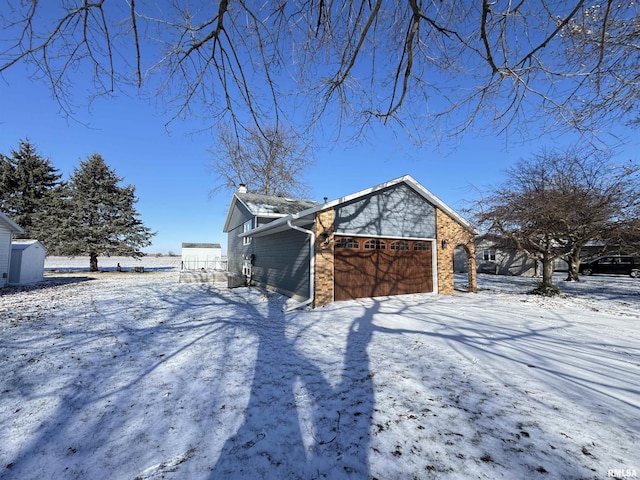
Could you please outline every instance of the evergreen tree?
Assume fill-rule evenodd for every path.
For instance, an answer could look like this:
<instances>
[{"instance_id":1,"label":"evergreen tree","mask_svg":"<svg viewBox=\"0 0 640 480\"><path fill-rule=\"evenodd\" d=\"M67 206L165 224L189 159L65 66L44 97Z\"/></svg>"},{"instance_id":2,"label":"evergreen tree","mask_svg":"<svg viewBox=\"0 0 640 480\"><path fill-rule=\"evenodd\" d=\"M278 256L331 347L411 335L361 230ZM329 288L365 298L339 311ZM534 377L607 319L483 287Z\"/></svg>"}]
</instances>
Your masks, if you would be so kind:
<instances>
[{"instance_id":1,"label":"evergreen tree","mask_svg":"<svg viewBox=\"0 0 640 480\"><path fill-rule=\"evenodd\" d=\"M139 215L134 206L137 201L134 186L128 185L123 187L118 184L124 179L117 176L114 170L110 169L99 154L93 154L85 161L81 161L79 167L75 169L68 186L70 206L67 230L68 234L61 253L68 255L88 255L90 259L90 271L98 271L98 256L120 255L138 258L144 256L140 249L151 244L151 237L155 234L138 219Z\"/></svg>"},{"instance_id":2,"label":"evergreen tree","mask_svg":"<svg viewBox=\"0 0 640 480\"><path fill-rule=\"evenodd\" d=\"M23 238L34 238L39 240L49 248L53 246L53 239L57 236L60 214L62 185L60 181L61 175L51 164L50 160L44 158L38 154L35 146L28 140L20 140L18 150L12 150L10 156L0 155L0 208L25 230Z\"/></svg>"}]
</instances>

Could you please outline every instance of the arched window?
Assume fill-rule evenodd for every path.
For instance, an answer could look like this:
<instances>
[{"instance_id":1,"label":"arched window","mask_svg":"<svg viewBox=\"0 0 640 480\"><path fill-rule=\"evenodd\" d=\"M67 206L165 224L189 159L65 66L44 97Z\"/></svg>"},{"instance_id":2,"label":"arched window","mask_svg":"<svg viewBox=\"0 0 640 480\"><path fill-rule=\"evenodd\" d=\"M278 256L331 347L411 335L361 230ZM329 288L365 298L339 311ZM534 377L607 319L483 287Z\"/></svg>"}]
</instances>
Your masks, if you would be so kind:
<instances>
[{"instance_id":1,"label":"arched window","mask_svg":"<svg viewBox=\"0 0 640 480\"><path fill-rule=\"evenodd\" d=\"M358 241L352 238L341 238L336 242L335 247L336 248L351 249L358 249L359 245Z\"/></svg>"},{"instance_id":2,"label":"arched window","mask_svg":"<svg viewBox=\"0 0 640 480\"><path fill-rule=\"evenodd\" d=\"M364 248L367 249L379 249L383 250L386 249L386 245L384 241L377 239L373 239L366 241L364 244Z\"/></svg>"},{"instance_id":3,"label":"arched window","mask_svg":"<svg viewBox=\"0 0 640 480\"><path fill-rule=\"evenodd\" d=\"M400 240L392 242L389 249L394 250L409 250L409 245L406 241Z\"/></svg>"},{"instance_id":4,"label":"arched window","mask_svg":"<svg viewBox=\"0 0 640 480\"><path fill-rule=\"evenodd\" d=\"M431 250L431 247L429 242L416 242L414 245L413 250L416 251L424 251Z\"/></svg>"}]
</instances>

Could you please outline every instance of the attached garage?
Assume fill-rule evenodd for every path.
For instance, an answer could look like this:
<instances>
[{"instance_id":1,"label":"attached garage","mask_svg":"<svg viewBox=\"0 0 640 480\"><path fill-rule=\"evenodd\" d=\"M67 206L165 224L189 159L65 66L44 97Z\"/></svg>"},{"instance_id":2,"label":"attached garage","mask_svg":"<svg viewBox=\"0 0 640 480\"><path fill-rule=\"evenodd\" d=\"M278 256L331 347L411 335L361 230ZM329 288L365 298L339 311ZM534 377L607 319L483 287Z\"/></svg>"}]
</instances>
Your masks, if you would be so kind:
<instances>
[{"instance_id":1,"label":"attached garage","mask_svg":"<svg viewBox=\"0 0 640 480\"><path fill-rule=\"evenodd\" d=\"M259 226L245 229L230 239L229 256L234 256L233 244L241 243L251 250L242 250L243 258L250 258L252 269L250 283L271 288L303 302L299 305L321 306L334 301L362 298L419 293L439 293L450 294L454 293L453 251L462 245L469 262L469 291L475 291L475 230L467 221L409 176L404 176L359 192L260 224L256 221L245 223Z\"/></svg>"},{"instance_id":2,"label":"attached garage","mask_svg":"<svg viewBox=\"0 0 640 480\"><path fill-rule=\"evenodd\" d=\"M432 293L434 284L433 273L433 241L424 240L386 239L367 237L349 237L335 236L334 266L335 300L343 300L359 298L416 293Z\"/></svg>"}]
</instances>

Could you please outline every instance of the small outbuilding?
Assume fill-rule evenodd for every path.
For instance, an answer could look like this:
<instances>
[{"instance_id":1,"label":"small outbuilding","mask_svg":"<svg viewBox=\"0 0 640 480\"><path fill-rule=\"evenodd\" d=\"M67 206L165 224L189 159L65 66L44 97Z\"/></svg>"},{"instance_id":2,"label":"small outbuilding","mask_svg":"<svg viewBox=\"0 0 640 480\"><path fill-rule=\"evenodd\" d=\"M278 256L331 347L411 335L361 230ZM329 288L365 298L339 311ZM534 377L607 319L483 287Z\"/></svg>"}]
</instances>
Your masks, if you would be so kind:
<instances>
[{"instance_id":1,"label":"small outbuilding","mask_svg":"<svg viewBox=\"0 0 640 480\"><path fill-rule=\"evenodd\" d=\"M11 263L9 273L9 284L14 285L20 285L36 283L43 280L45 259L47 251L43 244L37 240L29 239L21 239L12 241L11 248Z\"/></svg>"},{"instance_id":2,"label":"small outbuilding","mask_svg":"<svg viewBox=\"0 0 640 480\"><path fill-rule=\"evenodd\" d=\"M11 262L11 246L14 234L19 234L24 233L23 229L9 218L6 214L0 211L0 288L8 285Z\"/></svg>"},{"instance_id":3,"label":"small outbuilding","mask_svg":"<svg viewBox=\"0 0 640 480\"><path fill-rule=\"evenodd\" d=\"M220 244L216 243L182 243L182 255L181 270L220 270L224 269L222 258L222 248Z\"/></svg>"}]
</instances>

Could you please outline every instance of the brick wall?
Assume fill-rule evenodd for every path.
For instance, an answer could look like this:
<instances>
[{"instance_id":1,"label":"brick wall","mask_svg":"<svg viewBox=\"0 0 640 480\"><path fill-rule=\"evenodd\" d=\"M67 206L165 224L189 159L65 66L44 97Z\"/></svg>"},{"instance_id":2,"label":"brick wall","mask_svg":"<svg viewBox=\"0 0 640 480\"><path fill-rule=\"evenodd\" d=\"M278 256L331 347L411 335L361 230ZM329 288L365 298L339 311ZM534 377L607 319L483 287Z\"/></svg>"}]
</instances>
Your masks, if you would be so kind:
<instances>
[{"instance_id":1,"label":"brick wall","mask_svg":"<svg viewBox=\"0 0 640 480\"><path fill-rule=\"evenodd\" d=\"M327 209L316 214L315 227L316 240L315 247L315 295L314 308L331 303L334 299L334 236L333 229L335 214L334 209Z\"/></svg>"},{"instance_id":2,"label":"brick wall","mask_svg":"<svg viewBox=\"0 0 640 480\"><path fill-rule=\"evenodd\" d=\"M454 294L454 278L453 259L454 249L458 246L463 246L467 254L469 263L468 283L469 287L469 291L475 292L477 290L476 283L475 252L475 244L474 235L440 209L436 209L436 238L437 260L438 293L445 294ZM448 244L443 248L443 239Z\"/></svg>"}]
</instances>

